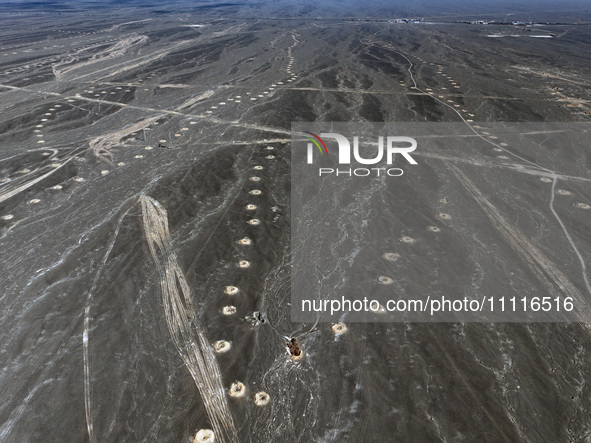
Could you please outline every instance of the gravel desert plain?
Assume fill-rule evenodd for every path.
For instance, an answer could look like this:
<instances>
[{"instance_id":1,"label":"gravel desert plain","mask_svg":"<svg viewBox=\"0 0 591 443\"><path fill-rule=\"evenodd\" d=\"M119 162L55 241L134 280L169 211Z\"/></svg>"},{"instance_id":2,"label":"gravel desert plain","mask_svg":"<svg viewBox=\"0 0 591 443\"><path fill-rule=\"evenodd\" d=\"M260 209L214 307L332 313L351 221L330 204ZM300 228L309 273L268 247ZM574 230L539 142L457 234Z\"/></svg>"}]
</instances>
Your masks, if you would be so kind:
<instances>
[{"instance_id":1,"label":"gravel desert plain","mask_svg":"<svg viewBox=\"0 0 591 443\"><path fill-rule=\"evenodd\" d=\"M583 1L398 2L296 1L9 1L0 3L0 441L5 442L591 442L591 261L591 5ZM327 177L313 195L314 181L292 182L292 126L316 133L305 121L324 129L323 123L399 123L406 128L450 128L470 142L444 143L416 129L419 146L403 176L373 180L371 186ZM406 319L355 318L321 312L299 319L292 298L294 260L312 264L326 294L343 284L347 263L364 263L354 290L395 298L406 297L528 297L528 310L486 318ZM538 296L552 301L546 318L530 301ZM292 237L293 226L303 226L312 236ZM565 300L575 304L567 316Z\"/></svg>"}]
</instances>

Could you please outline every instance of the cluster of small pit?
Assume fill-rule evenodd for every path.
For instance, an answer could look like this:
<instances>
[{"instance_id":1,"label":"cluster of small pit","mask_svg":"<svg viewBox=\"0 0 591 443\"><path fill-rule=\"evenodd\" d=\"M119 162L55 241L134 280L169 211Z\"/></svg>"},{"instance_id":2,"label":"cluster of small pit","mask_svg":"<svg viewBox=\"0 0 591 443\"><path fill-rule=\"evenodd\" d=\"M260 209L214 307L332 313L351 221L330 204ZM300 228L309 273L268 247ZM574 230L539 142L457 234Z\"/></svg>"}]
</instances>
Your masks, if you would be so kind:
<instances>
[{"instance_id":1,"label":"cluster of small pit","mask_svg":"<svg viewBox=\"0 0 591 443\"><path fill-rule=\"evenodd\" d=\"M258 93L250 91L245 92L244 95L234 95L214 104L210 105L208 109L197 116L200 118L206 118L211 116L228 105L241 103L243 99L247 99L251 102L255 102L262 99L272 96L277 87L283 87L287 83L292 83L299 77L292 72L292 68L294 60L293 56L291 54L292 49L297 43L297 39L293 45L288 48L288 63L285 71L291 76L286 79L273 83L266 89Z\"/></svg>"},{"instance_id":2,"label":"cluster of small pit","mask_svg":"<svg viewBox=\"0 0 591 443\"><path fill-rule=\"evenodd\" d=\"M254 186L259 186L263 181L261 177L257 174L267 168L259 164L252 166L248 182L249 184L245 190L249 196L257 197L262 195L263 191ZM255 216L259 206L254 200L245 205L244 210L249 216L247 223L252 226L256 226L260 224L261 220ZM228 396L235 398L242 398L246 396L247 388L241 381L236 381L228 388ZM214 342L213 345L214 352L221 354L228 352L233 348L229 341L221 339ZM271 398L269 394L263 391L260 391L253 394L253 402L258 406L265 406L270 402ZM244 247L242 255L247 255L248 248L254 244L254 240L246 235L236 240L237 245ZM238 287L228 283L222 290L227 295L233 297L239 295L241 291ZM243 258L239 258L236 262L237 269L247 270L253 266L250 260ZM221 308L222 315L227 316L237 315L238 309L233 305L226 305ZM208 430L201 430L195 437L195 441L214 441L212 440L201 440L198 438L213 438L213 434ZM275 160L275 156L271 153L275 148L272 146L267 146L263 149L269 153L264 158L269 161Z\"/></svg>"},{"instance_id":3,"label":"cluster of small pit","mask_svg":"<svg viewBox=\"0 0 591 443\"><path fill-rule=\"evenodd\" d=\"M117 41L117 39L111 39L100 42L96 42L73 48L72 48L66 53L61 55L57 55L47 58L40 58L38 63L28 64L18 68L13 68L3 71L0 75L6 75L19 74L25 72L30 74L29 78L35 78L32 74L44 66L52 64L71 57L71 55L82 51L93 46L100 44L105 44ZM49 50L53 51L57 48L62 48L65 46L63 45L54 44L50 46L44 46L38 49L32 49L12 50L5 48L0 48L0 57L7 57L10 55L27 54L31 54L41 50ZM78 34L81 36L85 36L95 34L100 31ZM73 46L78 42L72 41L69 46ZM38 75L37 78L44 78L44 75Z\"/></svg>"},{"instance_id":4,"label":"cluster of small pit","mask_svg":"<svg viewBox=\"0 0 591 443\"><path fill-rule=\"evenodd\" d=\"M382 256L383 259L390 262L395 262L400 258L400 254L397 252L385 252ZM384 285L390 285L394 283L394 279L388 276L380 275L377 279L378 283ZM416 239L408 235L404 235L399 238L399 242L405 244L412 244L416 243ZM443 212L439 212L436 217L442 220L450 220L451 216L448 214ZM428 232L433 232L437 233L441 231L440 227L430 225L426 228ZM381 306L373 313L382 313L386 310ZM443 198L439 200L439 203L445 204L448 202L447 198Z\"/></svg>"},{"instance_id":5,"label":"cluster of small pit","mask_svg":"<svg viewBox=\"0 0 591 443\"><path fill-rule=\"evenodd\" d=\"M298 42L294 34L294 43L288 49L288 62L286 70L290 77L284 81L280 81L271 84L271 86L261 93L256 95L250 92L244 94L253 102L263 98L273 93L277 87L283 86L285 82L290 83L297 79L297 75L292 72L294 58L292 55L292 50ZM131 92L131 89L124 89L124 86L116 86L115 91L97 90L92 87L83 91L91 99L103 99L111 95L115 95L119 93ZM34 130L36 138L40 138L36 143L40 145L46 144L42 132L44 125L58 108L63 106L59 104L55 104L48 112L43 115L41 120L36 126ZM241 103L242 95L235 95L213 105L206 111L197 117L203 118L207 117L217 109L220 109L230 103ZM183 127L173 134L174 138L178 138L182 137L183 133L190 129L187 127ZM160 147L170 147L171 140L161 139L157 141ZM13 213L0 216L4 220L12 220L14 217ZM255 226L259 224L260 220L256 218L252 218L248 223ZM52 185L52 190L57 191L63 189L63 184ZM100 172L101 176L105 176L109 175L111 171L103 168ZM257 209L255 204L250 204L245 208L249 211L253 211ZM260 195L261 191L257 189L253 189L250 193L252 195ZM134 155L134 159L139 160L144 158L144 154L138 154ZM34 198L29 201L30 204L40 203L40 199ZM114 165L121 167L126 166L126 162L120 161ZM72 180L79 182L85 181L84 177L76 177ZM55 158L56 162L52 164L52 167L60 167L61 163ZM250 265L248 262L242 262L238 265L244 268ZM251 181L259 181L260 177L252 176ZM149 151L154 148L151 146L145 146L145 150ZM188 125L195 125L197 121L190 121ZM84 161L84 157L77 157L77 161ZM270 154L265 158L270 159L275 157ZM258 170L263 166L257 165L254 170ZM75 99L67 99L67 102L75 102ZM7 182L11 180L6 178L1 182ZM152 74L146 78L151 78L156 74ZM159 122L153 122L152 125L157 125ZM153 129L148 125L147 130ZM132 133L132 137L138 133Z\"/></svg>"}]
</instances>

